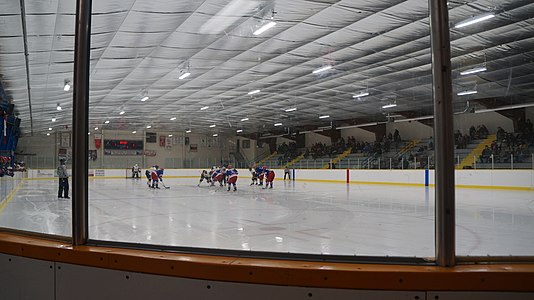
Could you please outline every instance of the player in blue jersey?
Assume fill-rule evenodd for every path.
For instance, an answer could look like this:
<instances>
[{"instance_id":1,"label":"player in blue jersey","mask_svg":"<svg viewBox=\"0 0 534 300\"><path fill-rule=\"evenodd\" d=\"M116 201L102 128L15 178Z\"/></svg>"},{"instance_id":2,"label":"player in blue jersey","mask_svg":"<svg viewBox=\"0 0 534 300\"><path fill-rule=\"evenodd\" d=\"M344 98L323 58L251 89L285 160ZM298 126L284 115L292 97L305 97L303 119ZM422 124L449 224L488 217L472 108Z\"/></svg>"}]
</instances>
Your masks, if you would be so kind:
<instances>
[{"instance_id":1,"label":"player in blue jersey","mask_svg":"<svg viewBox=\"0 0 534 300\"><path fill-rule=\"evenodd\" d=\"M264 166L262 167L256 167L256 170L255 170L258 177L259 182L259 186L263 186L263 182L265 174L266 167Z\"/></svg>"},{"instance_id":2,"label":"player in blue jersey","mask_svg":"<svg viewBox=\"0 0 534 300\"><path fill-rule=\"evenodd\" d=\"M221 169L217 168L217 170L216 168L212 174L212 178L211 176L212 182L211 186L214 186L215 184L215 182L219 182L220 186L223 186L222 180L223 178L223 172L222 174Z\"/></svg>"},{"instance_id":3,"label":"player in blue jersey","mask_svg":"<svg viewBox=\"0 0 534 300\"><path fill-rule=\"evenodd\" d=\"M230 191L232 184L234 188L234 189L232 190L237 191L236 183L238 178L238 171L230 166L229 165L225 173L227 179L228 189L226 190Z\"/></svg>"}]
</instances>

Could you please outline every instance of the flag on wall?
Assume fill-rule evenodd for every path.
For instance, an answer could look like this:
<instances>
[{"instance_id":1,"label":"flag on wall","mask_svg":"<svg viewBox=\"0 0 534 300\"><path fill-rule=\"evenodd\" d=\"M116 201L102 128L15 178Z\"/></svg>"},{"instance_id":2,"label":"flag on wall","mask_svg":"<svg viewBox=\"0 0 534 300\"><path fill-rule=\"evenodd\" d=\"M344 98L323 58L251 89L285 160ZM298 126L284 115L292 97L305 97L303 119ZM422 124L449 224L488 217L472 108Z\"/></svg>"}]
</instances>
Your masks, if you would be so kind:
<instances>
[{"instance_id":1,"label":"flag on wall","mask_svg":"<svg viewBox=\"0 0 534 300\"><path fill-rule=\"evenodd\" d=\"M94 137L95 145L96 149L100 149L102 144L102 134L95 134Z\"/></svg>"}]
</instances>

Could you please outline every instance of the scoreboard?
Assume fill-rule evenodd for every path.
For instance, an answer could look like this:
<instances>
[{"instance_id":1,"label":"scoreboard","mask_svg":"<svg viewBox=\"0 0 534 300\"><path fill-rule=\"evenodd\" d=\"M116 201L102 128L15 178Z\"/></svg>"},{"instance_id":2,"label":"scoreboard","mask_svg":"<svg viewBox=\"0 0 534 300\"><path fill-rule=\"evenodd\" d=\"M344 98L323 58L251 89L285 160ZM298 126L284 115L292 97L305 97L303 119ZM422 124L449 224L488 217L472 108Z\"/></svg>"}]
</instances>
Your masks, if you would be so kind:
<instances>
[{"instance_id":1,"label":"scoreboard","mask_svg":"<svg viewBox=\"0 0 534 300\"><path fill-rule=\"evenodd\" d=\"M104 140L104 149L111 150L143 150L143 141L141 140Z\"/></svg>"}]
</instances>

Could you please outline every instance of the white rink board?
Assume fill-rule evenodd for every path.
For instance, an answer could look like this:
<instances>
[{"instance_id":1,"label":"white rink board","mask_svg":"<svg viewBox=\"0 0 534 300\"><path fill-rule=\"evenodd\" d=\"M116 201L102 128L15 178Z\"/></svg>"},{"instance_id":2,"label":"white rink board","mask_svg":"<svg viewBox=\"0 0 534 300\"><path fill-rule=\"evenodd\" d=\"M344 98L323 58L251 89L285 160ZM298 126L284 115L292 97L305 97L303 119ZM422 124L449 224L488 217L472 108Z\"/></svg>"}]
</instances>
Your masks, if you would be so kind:
<instances>
[{"instance_id":1,"label":"white rink board","mask_svg":"<svg viewBox=\"0 0 534 300\"><path fill-rule=\"evenodd\" d=\"M534 170L455 170L455 181L457 185L462 185L478 187L505 187L534 188ZM425 170L350 170L349 180L360 183L402 184L415 185L425 185ZM320 170L294 169L296 180L325 181L333 181L346 182L346 169L328 170ZM165 176L169 178L191 178L198 177L203 169L165 169ZM91 174L104 174L103 177L126 178L126 169L99 169L90 171ZM28 178L52 178L55 174L55 170L51 169L28 170ZM240 178L251 178L250 172L246 169L239 169L239 174ZM274 169L277 179L282 179L284 175L284 169ZM429 170L429 184L434 185L434 170ZM293 177L293 169L291 173Z\"/></svg>"}]
</instances>

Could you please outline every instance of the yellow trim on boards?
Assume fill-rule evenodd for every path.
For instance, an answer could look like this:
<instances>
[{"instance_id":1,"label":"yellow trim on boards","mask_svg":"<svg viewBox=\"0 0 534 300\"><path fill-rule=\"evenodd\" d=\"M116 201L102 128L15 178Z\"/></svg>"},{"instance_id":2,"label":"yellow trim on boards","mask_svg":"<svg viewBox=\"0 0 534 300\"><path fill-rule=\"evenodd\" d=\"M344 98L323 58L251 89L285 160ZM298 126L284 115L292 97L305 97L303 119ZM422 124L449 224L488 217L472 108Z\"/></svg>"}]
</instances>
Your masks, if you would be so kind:
<instances>
[{"instance_id":1,"label":"yellow trim on boards","mask_svg":"<svg viewBox=\"0 0 534 300\"><path fill-rule=\"evenodd\" d=\"M21 179L21 180L17 185L0 203L0 213L1 213L7 204L11 201L14 196L22 187L23 183L25 179Z\"/></svg>"},{"instance_id":2,"label":"yellow trim on boards","mask_svg":"<svg viewBox=\"0 0 534 300\"><path fill-rule=\"evenodd\" d=\"M457 188L481 189L500 190L532 191L534 191L534 187L526 187L504 186L492 186L472 185L468 185L458 184L454 186ZM391 182L380 182L358 181L354 181L350 180L349 184L379 185L401 186L422 187L426 186L422 183L413 183ZM295 179L295 181L306 182L332 183L347 184L345 180L338 180L316 179ZM125 177L119 176L99 176L95 177L91 176L90 179L125 179ZM165 176L164 178L171 179L169 178L178 179L194 179L199 177L197 176ZM58 178L26 178L23 180L54 180ZM278 181L283 181L283 178L274 178ZM436 184L429 184L429 187L434 187ZM250 179L250 177L240 177L245 179ZM138 179L144 179L143 177Z\"/></svg>"}]
</instances>

